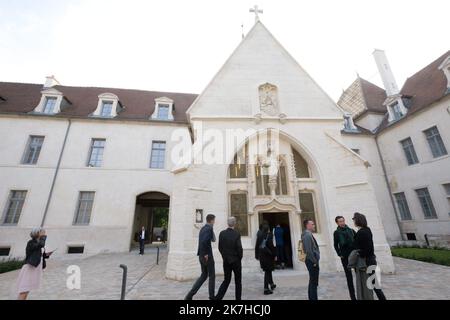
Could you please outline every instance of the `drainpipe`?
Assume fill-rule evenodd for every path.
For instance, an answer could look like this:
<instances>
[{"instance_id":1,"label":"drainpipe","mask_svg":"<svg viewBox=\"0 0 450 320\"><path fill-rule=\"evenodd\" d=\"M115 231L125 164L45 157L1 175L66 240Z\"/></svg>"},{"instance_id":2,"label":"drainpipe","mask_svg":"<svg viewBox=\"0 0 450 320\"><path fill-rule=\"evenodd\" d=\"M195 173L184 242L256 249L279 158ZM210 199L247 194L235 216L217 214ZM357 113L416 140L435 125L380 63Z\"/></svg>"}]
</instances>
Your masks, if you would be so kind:
<instances>
[{"instance_id":1,"label":"drainpipe","mask_svg":"<svg viewBox=\"0 0 450 320\"><path fill-rule=\"evenodd\" d=\"M401 224L395 203L391 187L389 182L388 179L383 157L378 143L378 136L375 136L375 141L377 149L380 159L383 172L384 179L388 190L391 202L392 207L393 207L397 223L400 233L401 240L405 239L403 238L403 232Z\"/></svg>"},{"instance_id":2,"label":"drainpipe","mask_svg":"<svg viewBox=\"0 0 450 320\"><path fill-rule=\"evenodd\" d=\"M66 144L69 132L72 124L71 119L68 119L68 125L66 129L65 135L62 147L60 152L59 157L56 168L53 178L52 183L48 197L42 220L41 223L41 227L45 226L44 225L47 214L52 197L55 184L57 176L59 171L62 158L63 154Z\"/></svg>"}]
</instances>

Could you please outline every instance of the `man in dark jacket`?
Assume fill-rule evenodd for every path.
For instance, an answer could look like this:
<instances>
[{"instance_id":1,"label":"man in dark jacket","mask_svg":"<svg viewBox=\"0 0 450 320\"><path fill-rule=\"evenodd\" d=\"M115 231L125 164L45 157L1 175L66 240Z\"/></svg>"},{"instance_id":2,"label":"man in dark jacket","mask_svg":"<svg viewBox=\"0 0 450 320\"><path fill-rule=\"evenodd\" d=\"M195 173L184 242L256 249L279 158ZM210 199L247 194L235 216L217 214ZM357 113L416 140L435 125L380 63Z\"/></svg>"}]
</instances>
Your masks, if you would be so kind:
<instances>
[{"instance_id":1,"label":"man in dark jacket","mask_svg":"<svg viewBox=\"0 0 450 320\"><path fill-rule=\"evenodd\" d=\"M243 250L241 241L241 237L238 231L235 230L236 220L235 216L228 219L228 228L220 233L218 247L223 259L224 276L224 280L220 287L216 296L216 300L222 300L227 290L231 280L232 272L234 273L235 281L235 294L236 300L241 300L242 284L241 280L242 270L241 262L243 255Z\"/></svg>"},{"instance_id":2,"label":"man in dark jacket","mask_svg":"<svg viewBox=\"0 0 450 320\"><path fill-rule=\"evenodd\" d=\"M215 237L213 229L213 226L215 222L215 216L209 213L206 218L206 223L200 231L199 236L198 250L197 255L199 256L199 260L201 268L201 275L198 279L194 284L192 288L185 298L185 300L192 300L193 296L195 295L206 280L209 276L209 299L214 301L215 297L215 265L212 248L211 242L215 242Z\"/></svg>"},{"instance_id":3,"label":"man in dark jacket","mask_svg":"<svg viewBox=\"0 0 450 320\"><path fill-rule=\"evenodd\" d=\"M346 225L345 218L342 216L338 216L334 219L337 225L337 229L334 233L334 247L337 254L341 259L342 265L346 276L349 293L352 300L356 300L355 290L353 280L352 271L348 267L348 258L350 254L354 248L354 243L355 231Z\"/></svg>"},{"instance_id":4,"label":"man in dark jacket","mask_svg":"<svg viewBox=\"0 0 450 320\"><path fill-rule=\"evenodd\" d=\"M319 270L320 252L319 247L317 242L312 233L315 231L315 222L309 219L303 220L304 231L301 237L304 251L306 255L305 263L309 273L308 296L309 300L318 300L318 295L317 290L319 282L319 276L320 268Z\"/></svg>"}]
</instances>

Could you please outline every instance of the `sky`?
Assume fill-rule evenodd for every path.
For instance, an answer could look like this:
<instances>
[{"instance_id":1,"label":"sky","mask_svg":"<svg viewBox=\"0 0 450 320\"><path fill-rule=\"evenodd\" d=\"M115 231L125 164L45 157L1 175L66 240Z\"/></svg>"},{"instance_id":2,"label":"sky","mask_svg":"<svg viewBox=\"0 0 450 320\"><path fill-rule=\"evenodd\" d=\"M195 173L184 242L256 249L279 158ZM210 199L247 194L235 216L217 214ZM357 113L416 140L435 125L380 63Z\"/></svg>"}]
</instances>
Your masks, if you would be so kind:
<instances>
[{"instance_id":1,"label":"sky","mask_svg":"<svg viewBox=\"0 0 450 320\"><path fill-rule=\"evenodd\" d=\"M385 50L399 86L409 77L450 49L449 22L450 0L295 0L54 0L0 0L0 81L44 83L46 75L54 75L63 85L108 87L191 93L201 93L208 83L241 41L242 27L246 34L254 23L254 16L248 9L256 4L264 10L260 20L300 64L335 101L355 79L357 75L382 86L372 54L375 48Z\"/></svg>"}]
</instances>

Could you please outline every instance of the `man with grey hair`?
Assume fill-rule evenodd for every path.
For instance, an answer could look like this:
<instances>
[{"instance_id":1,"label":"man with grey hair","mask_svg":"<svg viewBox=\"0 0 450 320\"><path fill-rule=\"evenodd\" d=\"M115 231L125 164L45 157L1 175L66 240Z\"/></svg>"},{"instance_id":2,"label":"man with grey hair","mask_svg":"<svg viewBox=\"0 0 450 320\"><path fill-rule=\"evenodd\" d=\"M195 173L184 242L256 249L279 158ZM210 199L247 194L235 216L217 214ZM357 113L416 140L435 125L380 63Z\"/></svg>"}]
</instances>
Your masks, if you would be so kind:
<instances>
[{"instance_id":1,"label":"man with grey hair","mask_svg":"<svg viewBox=\"0 0 450 320\"><path fill-rule=\"evenodd\" d=\"M241 300L242 286L242 267L241 262L243 255L243 250L241 241L241 237L238 231L235 230L236 223L237 221L235 217L229 217L227 221L228 225L228 228L220 233L218 247L223 259L224 279L223 283L221 285L215 298L217 300L222 300L226 292L231 281L232 272L234 273L235 281L235 294L236 300Z\"/></svg>"}]
</instances>

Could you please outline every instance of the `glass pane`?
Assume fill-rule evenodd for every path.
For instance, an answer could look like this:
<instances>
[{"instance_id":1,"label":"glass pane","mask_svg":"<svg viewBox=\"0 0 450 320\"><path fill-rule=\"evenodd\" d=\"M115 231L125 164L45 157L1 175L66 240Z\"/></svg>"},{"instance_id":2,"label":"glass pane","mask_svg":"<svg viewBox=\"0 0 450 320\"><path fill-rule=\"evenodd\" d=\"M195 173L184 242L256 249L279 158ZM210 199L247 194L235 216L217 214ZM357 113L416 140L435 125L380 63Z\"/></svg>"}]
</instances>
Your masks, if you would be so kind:
<instances>
[{"instance_id":1,"label":"glass pane","mask_svg":"<svg viewBox=\"0 0 450 320\"><path fill-rule=\"evenodd\" d=\"M294 158L294 160L296 175L297 178L310 178L309 170L308 167L307 163L304 159L296 150L292 149Z\"/></svg>"},{"instance_id":2,"label":"glass pane","mask_svg":"<svg viewBox=\"0 0 450 320\"><path fill-rule=\"evenodd\" d=\"M159 105L158 109L158 113L157 118L159 119L166 120L168 119L169 111L169 105Z\"/></svg>"},{"instance_id":3,"label":"glass pane","mask_svg":"<svg viewBox=\"0 0 450 320\"><path fill-rule=\"evenodd\" d=\"M257 195L261 195L263 194L262 179L260 166L255 166L255 170L256 184Z\"/></svg>"},{"instance_id":4,"label":"glass pane","mask_svg":"<svg viewBox=\"0 0 450 320\"><path fill-rule=\"evenodd\" d=\"M48 97L46 100L43 112L47 114L53 113L54 108L56 103L56 98Z\"/></svg>"},{"instance_id":5,"label":"glass pane","mask_svg":"<svg viewBox=\"0 0 450 320\"><path fill-rule=\"evenodd\" d=\"M300 204L300 205L302 212L315 212L313 197L312 193L303 193L303 192L299 194Z\"/></svg>"},{"instance_id":6,"label":"glass pane","mask_svg":"<svg viewBox=\"0 0 450 320\"><path fill-rule=\"evenodd\" d=\"M243 236L248 236L248 225L247 194L230 194L230 210L231 216L236 217L237 221L236 230Z\"/></svg>"},{"instance_id":7,"label":"glass pane","mask_svg":"<svg viewBox=\"0 0 450 320\"><path fill-rule=\"evenodd\" d=\"M112 108L112 102L104 102L102 106L101 115L101 116L108 117L106 116L111 116Z\"/></svg>"},{"instance_id":8,"label":"glass pane","mask_svg":"<svg viewBox=\"0 0 450 320\"><path fill-rule=\"evenodd\" d=\"M17 224L19 220L23 206L27 191L11 191L7 205L6 212L3 223L8 224Z\"/></svg>"},{"instance_id":9,"label":"glass pane","mask_svg":"<svg viewBox=\"0 0 450 320\"><path fill-rule=\"evenodd\" d=\"M236 154L232 163L229 168L230 173L230 177L231 179L242 178L246 178L247 176L246 153L247 145L246 147Z\"/></svg>"}]
</instances>

